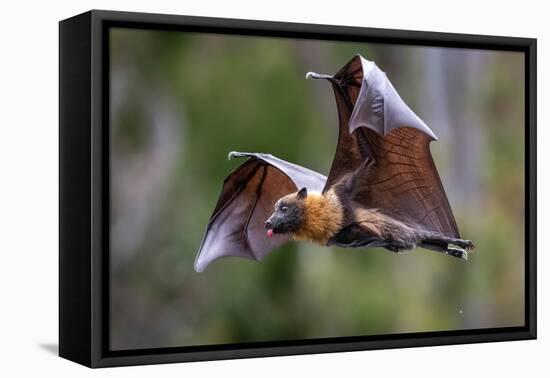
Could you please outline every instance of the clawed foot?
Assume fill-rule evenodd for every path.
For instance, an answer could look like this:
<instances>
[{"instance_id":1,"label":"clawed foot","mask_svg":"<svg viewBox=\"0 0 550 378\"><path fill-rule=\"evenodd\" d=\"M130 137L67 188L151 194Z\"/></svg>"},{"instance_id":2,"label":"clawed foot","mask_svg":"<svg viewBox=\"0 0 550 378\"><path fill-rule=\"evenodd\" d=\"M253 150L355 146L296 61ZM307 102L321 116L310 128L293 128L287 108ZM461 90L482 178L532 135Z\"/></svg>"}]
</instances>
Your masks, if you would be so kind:
<instances>
[{"instance_id":1,"label":"clawed foot","mask_svg":"<svg viewBox=\"0 0 550 378\"><path fill-rule=\"evenodd\" d=\"M439 252L444 253L448 255L466 260L468 260L468 252L473 251L475 247L471 240L466 240L453 238L443 237L431 237L423 240L420 244L421 247Z\"/></svg>"},{"instance_id":2,"label":"clawed foot","mask_svg":"<svg viewBox=\"0 0 550 378\"><path fill-rule=\"evenodd\" d=\"M451 244L453 244L467 251L473 251L475 248L474 243L470 240L455 239Z\"/></svg>"},{"instance_id":3,"label":"clawed foot","mask_svg":"<svg viewBox=\"0 0 550 378\"><path fill-rule=\"evenodd\" d=\"M446 253L451 256L459 258L466 260L468 260L468 251L460 248L452 247L448 247Z\"/></svg>"},{"instance_id":4,"label":"clawed foot","mask_svg":"<svg viewBox=\"0 0 550 378\"><path fill-rule=\"evenodd\" d=\"M468 252L473 251L475 247L472 241L470 240L455 239L450 243L461 248L447 246L447 254L456 257L466 260L468 260Z\"/></svg>"}]
</instances>

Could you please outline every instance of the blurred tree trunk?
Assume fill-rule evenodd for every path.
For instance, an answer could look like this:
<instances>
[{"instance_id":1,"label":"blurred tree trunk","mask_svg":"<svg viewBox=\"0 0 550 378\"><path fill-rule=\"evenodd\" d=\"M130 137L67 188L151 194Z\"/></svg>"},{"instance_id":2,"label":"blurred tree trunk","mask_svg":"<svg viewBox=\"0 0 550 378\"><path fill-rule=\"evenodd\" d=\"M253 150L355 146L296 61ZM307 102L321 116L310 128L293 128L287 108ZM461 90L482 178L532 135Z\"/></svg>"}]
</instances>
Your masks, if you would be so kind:
<instances>
[{"instance_id":1,"label":"blurred tree trunk","mask_svg":"<svg viewBox=\"0 0 550 378\"><path fill-rule=\"evenodd\" d=\"M421 54L424 70L424 98L423 105L426 121L435 130L442 144L441 149L441 162L449 168L440 171L449 173L443 179L448 196L453 199L452 204L455 211L464 208L477 208L484 196L481 179L483 152L486 142L485 129L482 124L479 101L481 89L478 79L482 73L490 68L483 56L480 52L473 50L458 50L450 51L440 48L424 49L425 53ZM451 90L456 94L451 97L444 95Z\"/></svg>"}]
</instances>

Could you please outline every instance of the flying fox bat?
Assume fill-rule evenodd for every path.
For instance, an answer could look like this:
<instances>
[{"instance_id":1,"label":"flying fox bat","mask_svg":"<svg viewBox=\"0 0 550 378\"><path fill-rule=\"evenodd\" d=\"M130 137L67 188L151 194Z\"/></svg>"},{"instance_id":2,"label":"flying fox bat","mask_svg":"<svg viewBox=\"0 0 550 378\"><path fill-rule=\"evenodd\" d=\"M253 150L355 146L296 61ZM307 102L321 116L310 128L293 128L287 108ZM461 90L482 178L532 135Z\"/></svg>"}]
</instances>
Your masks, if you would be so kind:
<instances>
[{"instance_id":1,"label":"flying fox bat","mask_svg":"<svg viewBox=\"0 0 550 378\"><path fill-rule=\"evenodd\" d=\"M429 143L437 139L431 129L406 105L381 69L374 63L357 54L333 76L308 72L305 78L326 79L331 83L335 96L339 120L339 136L336 151L328 177L303 167L285 161L268 154L233 152L228 156L249 158L225 179L220 197L206 228L206 232L195 261L195 270L201 272L213 261L226 256L235 256L259 260L278 247L292 239L310 241L321 245L357 248L379 247L396 252L422 247L466 260L474 246L471 241L461 239L456 223L429 149Z\"/></svg>"}]
</instances>

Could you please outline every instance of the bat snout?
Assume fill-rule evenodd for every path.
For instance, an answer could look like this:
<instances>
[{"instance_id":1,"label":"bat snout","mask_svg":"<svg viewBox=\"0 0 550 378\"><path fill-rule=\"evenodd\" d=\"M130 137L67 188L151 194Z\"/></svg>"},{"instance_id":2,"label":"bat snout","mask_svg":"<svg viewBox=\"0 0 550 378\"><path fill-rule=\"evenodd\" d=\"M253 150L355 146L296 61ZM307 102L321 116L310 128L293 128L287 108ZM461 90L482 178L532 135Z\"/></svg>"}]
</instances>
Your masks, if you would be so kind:
<instances>
[{"instance_id":1,"label":"bat snout","mask_svg":"<svg viewBox=\"0 0 550 378\"><path fill-rule=\"evenodd\" d=\"M270 239L271 238L274 236L274 227L271 221L271 218L270 218L265 222L265 226L267 230L267 235Z\"/></svg>"},{"instance_id":2,"label":"bat snout","mask_svg":"<svg viewBox=\"0 0 550 378\"><path fill-rule=\"evenodd\" d=\"M265 227L268 233L272 235L275 234L284 232L283 227L282 221L278 216L274 214L270 218L269 217L265 223Z\"/></svg>"}]
</instances>

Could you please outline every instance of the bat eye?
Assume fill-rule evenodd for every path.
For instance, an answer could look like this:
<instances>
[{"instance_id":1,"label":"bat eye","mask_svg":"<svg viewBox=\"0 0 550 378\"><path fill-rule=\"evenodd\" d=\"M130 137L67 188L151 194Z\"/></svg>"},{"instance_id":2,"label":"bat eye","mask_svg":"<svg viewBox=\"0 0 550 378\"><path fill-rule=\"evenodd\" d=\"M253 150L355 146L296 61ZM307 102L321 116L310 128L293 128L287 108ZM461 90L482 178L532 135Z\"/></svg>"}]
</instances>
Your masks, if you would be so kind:
<instances>
[{"instance_id":1,"label":"bat eye","mask_svg":"<svg viewBox=\"0 0 550 378\"><path fill-rule=\"evenodd\" d=\"M283 206L280 208L281 212L286 213L288 210L288 206Z\"/></svg>"}]
</instances>

